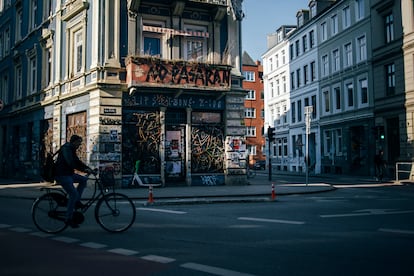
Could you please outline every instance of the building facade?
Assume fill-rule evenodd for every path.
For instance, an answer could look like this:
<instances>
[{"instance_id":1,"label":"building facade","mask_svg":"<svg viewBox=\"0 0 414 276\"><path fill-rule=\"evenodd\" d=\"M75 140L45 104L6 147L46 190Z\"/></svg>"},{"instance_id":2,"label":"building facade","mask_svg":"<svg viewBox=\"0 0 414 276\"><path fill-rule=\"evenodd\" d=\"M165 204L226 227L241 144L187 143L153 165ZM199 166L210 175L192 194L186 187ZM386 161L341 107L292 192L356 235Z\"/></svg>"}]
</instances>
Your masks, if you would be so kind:
<instances>
[{"instance_id":1,"label":"building facade","mask_svg":"<svg viewBox=\"0 0 414 276\"><path fill-rule=\"evenodd\" d=\"M287 36L286 40L270 47L263 57L264 66L265 96L270 100L265 102L270 112L265 124L277 124L271 110L271 104L288 98L290 103L286 112L288 122L283 130L276 127L276 137L281 134L287 141L286 151L274 149L273 160L277 169L299 172L305 172L307 159L307 169L316 173L325 173L374 175L375 171L373 160L376 153L380 150L384 151L389 170L389 176L393 177L395 164L399 160L411 160L410 126L410 113L405 110L410 102L404 85L411 79L404 72L404 68L411 71L410 56L409 28L404 28L408 34L403 34L402 19L409 25L413 7L402 13L400 1L344 0L320 1L309 1L309 9L297 11L297 28ZM288 67L290 78L288 95L283 97L272 92L271 76L277 71L271 69L272 60L277 56L280 45L288 45L290 58ZM305 113L304 106L311 106L312 110L309 135L309 159L306 158L304 138L306 134L304 119ZM405 37L406 47L402 48ZM403 48L406 54L404 63Z\"/></svg>"},{"instance_id":2,"label":"building facade","mask_svg":"<svg viewBox=\"0 0 414 276\"><path fill-rule=\"evenodd\" d=\"M246 142L248 165L253 166L258 160L265 160L266 154L265 149L266 149L264 133L264 104L263 81L263 67L259 61L253 61L247 52L243 52L242 67L244 78L243 83L243 87L247 92L244 104L245 111L244 114L244 122L246 129Z\"/></svg>"},{"instance_id":3,"label":"building facade","mask_svg":"<svg viewBox=\"0 0 414 276\"><path fill-rule=\"evenodd\" d=\"M2 174L21 168L29 177L39 175L45 152L55 152L74 132L85 139L79 153L83 160L100 169L113 171L117 182L124 187L130 185L131 176L138 163L143 180L170 185L219 185L245 182L245 129L241 117L245 95L242 85L240 31L243 14L241 10L242 1L210 0L173 1L169 0L149 1L130 0L126 1L80 1L22 1L5 1L0 18L0 29L3 36L3 48L8 50L0 63L7 76L2 74L2 92L7 91L0 117L1 131L1 154L3 160L16 160L16 164L3 161Z\"/></svg>"}]
</instances>

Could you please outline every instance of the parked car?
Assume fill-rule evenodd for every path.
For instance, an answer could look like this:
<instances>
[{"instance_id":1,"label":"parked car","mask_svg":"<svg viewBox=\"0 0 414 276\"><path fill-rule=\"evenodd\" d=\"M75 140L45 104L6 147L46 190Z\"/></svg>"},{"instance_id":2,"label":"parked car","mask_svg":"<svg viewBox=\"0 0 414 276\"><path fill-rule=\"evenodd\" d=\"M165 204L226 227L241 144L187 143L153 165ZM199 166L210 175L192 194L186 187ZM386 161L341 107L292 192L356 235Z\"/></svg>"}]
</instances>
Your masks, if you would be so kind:
<instances>
[{"instance_id":1,"label":"parked car","mask_svg":"<svg viewBox=\"0 0 414 276\"><path fill-rule=\"evenodd\" d=\"M264 160L258 160L253 166L254 169L257 170L264 170L266 167L266 161Z\"/></svg>"}]
</instances>

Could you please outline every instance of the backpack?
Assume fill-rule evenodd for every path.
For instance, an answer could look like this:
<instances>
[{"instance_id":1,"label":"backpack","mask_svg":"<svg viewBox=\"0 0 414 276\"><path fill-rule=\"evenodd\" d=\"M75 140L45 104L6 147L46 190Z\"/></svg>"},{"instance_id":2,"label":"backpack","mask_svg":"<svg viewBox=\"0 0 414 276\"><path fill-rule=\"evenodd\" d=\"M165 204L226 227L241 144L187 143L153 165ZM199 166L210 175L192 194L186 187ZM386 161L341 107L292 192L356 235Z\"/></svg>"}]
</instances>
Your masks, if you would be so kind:
<instances>
[{"instance_id":1,"label":"backpack","mask_svg":"<svg viewBox=\"0 0 414 276\"><path fill-rule=\"evenodd\" d=\"M54 158L59 151L53 154L51 153L47 153L47 155L43 165L42 175L41 175L44 180L48 182L54 182L55 172L55 162Z\"/></svg>"}]
</instances>

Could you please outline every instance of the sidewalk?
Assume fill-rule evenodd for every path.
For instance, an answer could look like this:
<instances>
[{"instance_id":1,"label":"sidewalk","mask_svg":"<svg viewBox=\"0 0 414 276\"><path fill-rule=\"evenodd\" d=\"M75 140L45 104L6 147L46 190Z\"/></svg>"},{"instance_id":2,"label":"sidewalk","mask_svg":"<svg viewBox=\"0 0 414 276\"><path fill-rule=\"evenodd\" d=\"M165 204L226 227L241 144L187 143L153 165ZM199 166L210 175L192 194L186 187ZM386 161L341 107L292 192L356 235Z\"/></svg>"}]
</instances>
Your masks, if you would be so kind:
<instances>
[{"instance_id":1,"label":"sidewalk","mask_svg":"<svg viewBox=\"0 0 414 276\"><path fill-rule=\"evenodd\" d=\"M165 187L153 187L152 196L154 205L160 204L180 204L224 202L241 202L272 201L272 184L274 184L274 193L275 197L286 195L325 192L335 190L334 186L326 183L294 184L279 184L275 181L268 181L265 177L259 176L248 180L251 184L247 185L219 186L188 186L172 187L168 185ZM0 179L0 197L30 199L34 199L43 194L42 187L50 185L50 183L38 182L28 182L24 183L13 180ZM149 197L149 187L140 187L138 188L120 188L116 191L125 194L140 204L147 205ZM83 195L83 198L88 198L92 195L93 189L93 185L88 185Z\"/></svg>"}]
</instances>

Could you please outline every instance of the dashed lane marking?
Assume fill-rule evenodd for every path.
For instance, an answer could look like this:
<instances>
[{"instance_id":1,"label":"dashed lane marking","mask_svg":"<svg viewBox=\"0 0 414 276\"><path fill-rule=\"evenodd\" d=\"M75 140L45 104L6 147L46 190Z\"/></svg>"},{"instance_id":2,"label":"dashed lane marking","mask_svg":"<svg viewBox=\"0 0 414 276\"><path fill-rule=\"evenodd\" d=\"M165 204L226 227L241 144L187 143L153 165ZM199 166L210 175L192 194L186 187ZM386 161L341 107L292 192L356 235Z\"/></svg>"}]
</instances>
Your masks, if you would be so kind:
<instances>
[{"instance_id":1,"label":"dashed lane marking","mask_svg":"<svg viewBox=\"0 0 414 276\"><path fill-rule=\"evenodd\" d=\"M12 225L4 224L0 224L0 229L6 228L10 228L11 226Z\"/></svg>"},{"instance_id":2,"label":"dashed lane marking","mask_svg":"<svg viewBox=\"0 0 414 276\"><path fill-rule=\"evenodd\" d=\"M391 209L367 209L365 210L360 210L354 211L354 213L333 214L324 215L320 215L321 218L327 218L346 217L364 216L379 215L386 215L405 214L414 213L414 210L398 211L394 211Z\"/></svg>"},{"instance_id":3,"label":"dashed lane marking","mask_svg":"<svg viewBox=\"0 0 414 276\"><path fill-rule=\"evenodd\" d=\"M165 209L149 208L137 208L137 210L149 211L158 212L174 214L186 214L187 212L182 211L178 211Z\"/></svg>"},{"instance_id":4,"label":"dashed lane marking","mask_svg":"<svg viewBox=\"0 0 414 276\"><path fill-rule=\"evenodd\" d=\"M33 230L26 228L18 227L14 227L9 229L15 232L24 233L30 232Z\"/></svg>"},{"instance_id":5,"label":"dashed lane marking","mask_svg":"<svg viewBox=\"0 0 414 276\"><path fill-rule=\"evenodd\" d=\"M41 232L33 232L31 233L30 234L30 235L44 238L48 238L53 236L55 235L47 233Z\"/></svg>"},{"instance_id":6,"label":"dashed lane marking","mask_svg":"<svg viewBox=\"0 0 414 276\"><path fill-rule=\"evenodd\" d=\"M185 263L181 265L181 267L198 271L209 273L214 275L233 276L252 276L252 274L248 274L235 271L221 268L217 267L204 265L195 263Z\"/></svg>"},{"instance_id":7,"label":"dashed lane marking","mask_svg":"<svg viewBox=\"0 0 414 276\"><path fill-rule=\"evenodd\" d=\"M82 243L79 245L86 247L96 249L100 249L108 246L103 244L91 242L85 242L87 243Z\"/></svg>"},{"instance_id":8,"label":"dashed lane marking","mask_svg":"<svg viewBox=\"0 0 414 276\"><path fill-rule=\"evenodd\" d=\"M239 220L251 221L260 222L280 223L285 224L287 224L302 225L306 223L302 221L280 220L278 219L276 219L256 218L250 217L238 217Z\"/></svg>"},{"instance_id":9,"label":"dashed lane marking","mask_svg":"<svg viewBox=\"0 0 414 276\"><path fill-rule=\"evenodd\" d=\"M68 243L73 243L81 241L78 239L62 236L58 236L56 237L51 238L54 240L63 242Z\"/></svg>"},{"instance_id":10,"label":"dashed lane marking","mask_svg":"<svg viewBox=\"0 0 414 276\"><path fill-rule=\"evenodd\" d=\"M378 231L383 232L399 234L407 234L414 235L414 231L410 230L394 229L393 229L382 228L378 229Z\"/></svg>"},{"instance_id":11,"label":"dashed lane marking","mask_svg":"<svg viewBox=\"0 0 414 276\"><path fill-rule=\"evenodd\" d=\"M141 259L165 264L170 263L175 261L175 259L161 256L153 255L149 255L141 257Z\"/></svg>"},{"instance_id":12,"label":"dashed lane marking","mask_svg":"<svg viewBox=\"0 0 414 276\"><path fill-rule=\"evenodd\" d=\"M126 256L130 256L138 254L140 252L136 251L122 248L113 248L115 249L106 250L109 252L118 254Z\"/></svg>"}]
</instances>

